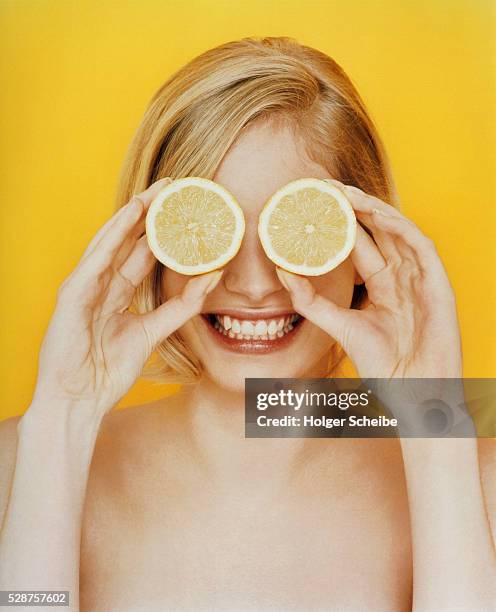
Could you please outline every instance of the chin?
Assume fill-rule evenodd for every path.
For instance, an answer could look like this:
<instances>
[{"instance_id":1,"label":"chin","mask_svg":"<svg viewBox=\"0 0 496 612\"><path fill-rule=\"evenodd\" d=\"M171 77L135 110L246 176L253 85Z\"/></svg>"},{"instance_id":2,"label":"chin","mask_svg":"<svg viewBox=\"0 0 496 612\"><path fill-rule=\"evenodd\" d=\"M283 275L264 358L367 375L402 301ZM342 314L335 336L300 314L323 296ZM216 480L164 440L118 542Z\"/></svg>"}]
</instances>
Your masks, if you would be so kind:
<instances>
[{"instance_id":1,"label":"chin","mask_svg":"<svg viewBox=\"0 0 496 612\"><path fill-rule=\"evenodd\" d=\"M204 375L217 386L232 393L244 393L245 387L245 379L250 378L300 378L304 376L304 369L296 370L289 370L287 362L281 363L273 362L269 364L256 363L249 359L244 359L245 363L240 365L226 365L226 368L220 368L209 366L204 368Z\"/></svg>"}]
</instances>

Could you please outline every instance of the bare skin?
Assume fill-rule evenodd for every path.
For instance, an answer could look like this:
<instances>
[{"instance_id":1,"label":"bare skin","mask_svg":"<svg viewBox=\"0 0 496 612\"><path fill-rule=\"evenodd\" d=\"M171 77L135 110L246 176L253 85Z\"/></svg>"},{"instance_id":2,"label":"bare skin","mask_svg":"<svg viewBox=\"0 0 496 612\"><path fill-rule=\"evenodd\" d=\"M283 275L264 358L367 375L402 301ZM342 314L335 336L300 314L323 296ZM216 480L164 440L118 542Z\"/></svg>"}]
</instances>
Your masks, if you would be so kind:
<instances>
[{"instance_id":1,"label":"bare skin","mask_svg":"<svg viewBox=\"0 0 496 612\"><path fill-rule=\"evenodd\" d=\"M145 601L148 610L181 610L240 609L239 601L245 602L245 609L259 609L286 610L324 609L339 610L411 610L412 570L410 523L400 448L395 440L314 440L290 472L274 481L261 480L248 464L241 480L218 479L219 472L206 462L188 433L190 414L185 412L182 398L177 396L148 405L109 413L102 424L91 467L82 528L80 609L95 611L140 609L131 602ZM493 440L479 440L479 450L486 503L492 517L496 516L496 446ZM18 418L1 423L1 490L5 491L14 471ZM257 440L233 439L230 447L224 449L230 465L233 456L240 457L233 470L257 452ZM290 440L278 440L272 448L275 456ZM4 494L0 500L1 513L7 502ZM493 532L496 538L496 523L493 517Z\"/></svg>"},{"instance_id":2,"label":"bare skin","mask_svg":"<svg viewBox=\"0 0 496 612\"><path fill-rule=\"evenodd\" d=\"M271 441L271 455L285 458L267 469L257 462L269 452L261 440L231 439L224 450L229 471L214 463L190 437L192 413L179 398L147 408L126 411L104 426L95 454L96 469L90 478L81 562L81 586L82 610L125 609L124 601L137 601L146 584L147 609L196 610L284 610L333 609L409 610L411 593L411 559L407 500L403 483L401 457L397 443L339 441L335 444L317 440L303 447L288 440ZM129 466L116 478L115 463ZM163 438L170 441L164 449Z\"/></svg>"},{"instance_id":3,"label":"bare skin","mask_svg":"<svg viewBox=\"0 0 496 612\"><path fill-rule=\"evenodd\" d=\"M65 286L41 354L39 378L33 402L24 418L2 424L0 510L3 523L0 544L0 588L65 588L73 592L73 608L91 610L249 610L450 610L455 603L465 609L490 610L494 599L494 553L487 516L495 511L495 451L491 440L479 445L479 456L473 440L421 441L419 445L390 440L245 440L242 389L245 376L320 376L335 337L342 343L362 376L461 376L461 357L456 313L449 283L435 252L413 224L381 202L355 190L348 193L359 219L374 230L378 248L362 232L351 258L329 274L309 281L276 271L256 240L256 219L265 198L290 180L306 176L331 179L326 170L309 161L292 132L256 125L246 131L225 158L214 179L229 188L242 204L248 226L242 249L222 273L189 280L168 270L163 276L163 306L143 320L126 312L133 287L154 263L144 241L138 241L146 208L159 185L140 195L140 201L100 233ZM227 306L245 311L294 310L306 318L292 347L265 356L227 355L211 338L200 313L214 312ZM109 412L135 379L155 344L177 329L204 363L205 375L195 389L151 405ZM417 297L395 291L405 302L392 306L391 293L398 283L402 255L408 260L400 272L416 278L418 265L433 299L417 301L435 327L422 335L404 305ZM376 308L356 314L348 310L354 283L365 281ZM81 301L91 304L83 314L98 312L99 325L77 327ZM402 321L414 341L398 347L394 330ZM43 505L35 490L48 482L54 497ZM392 216L378 217L374 207Z\"/></svg>"}]
</instances>

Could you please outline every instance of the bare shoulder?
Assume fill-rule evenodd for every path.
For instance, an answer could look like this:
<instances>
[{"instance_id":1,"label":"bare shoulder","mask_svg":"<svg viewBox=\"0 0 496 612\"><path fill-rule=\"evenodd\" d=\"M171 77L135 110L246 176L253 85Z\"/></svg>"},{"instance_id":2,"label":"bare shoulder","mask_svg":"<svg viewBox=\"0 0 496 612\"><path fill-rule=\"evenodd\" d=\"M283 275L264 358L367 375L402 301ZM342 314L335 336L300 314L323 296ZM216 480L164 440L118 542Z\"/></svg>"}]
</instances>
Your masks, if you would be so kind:
<instances>
[{"instance_id":1,"label":"bare shoulder","mask_svg":"<svg viewBox=\"0 0 496 612\"><path fill-rule=\"evenodd\" d=\"M496 542L496 438L480 438L478 441L479 459L481 474L481 480L488 513L494 538Z\"/></svg>"},{"instance_id":2,"label":"bare shoulder","mask_svg":"<svg viewBox=\"0 0 496 612\"><path fill-rule=\"evenodd\" d=\"M117 472L124 473L126 466L136 467L145 460L153 437L159 435L167 437L175 420L173 414L180 411L180 402L173 396L162 400L135 407L112 411L103 419L94 452L89 480L105 482L110 471L113 478ZM21 417L14 417L0 421L0 524L3 519L9 496L15 467L18 441L18 432L17 427Z\"/></svg>"},{"instance_id":3,"label":"bare shoulder","mask_svg":"<svg viewBox=\"0 0 496 612\"><path fill-rule=\"evenodd\" d=\"M97 440L95 452L98 454L103 453L127 453L148 446L151 436L159 434L166 435L174 425L176 421L175 416L180 413L181 401L177 396L172 396L150 403L112 411L106 415L103 420Z\"/></svg>"},{"instance_id":4,"label":"bare shoulder","mask_svg":"<svg viewBox=\"0 0 496 612\"><path fill-rule=\"evenodd\" d=\"M178 444L181 437L181 400L174 395L161 400L140 406L135 406L110 412L103 420L96 443L91 467L88 493L91 497L93 493L122 496L131 494L149 471L150 462L162 456L164 464L167 458L163 455L171 451L172 447Z\"/></svg>"},{"instance_id":5,"label":"bare shoulder","mask_svg":"<svg viewBox=\"0 0 496 612\"><path fill-rule=\"evenodd\" d=\"M15 466L17 445L17 426L21 417L13 417L0 421L0 525L6 509Z\"/></svg>"}]
</instances>

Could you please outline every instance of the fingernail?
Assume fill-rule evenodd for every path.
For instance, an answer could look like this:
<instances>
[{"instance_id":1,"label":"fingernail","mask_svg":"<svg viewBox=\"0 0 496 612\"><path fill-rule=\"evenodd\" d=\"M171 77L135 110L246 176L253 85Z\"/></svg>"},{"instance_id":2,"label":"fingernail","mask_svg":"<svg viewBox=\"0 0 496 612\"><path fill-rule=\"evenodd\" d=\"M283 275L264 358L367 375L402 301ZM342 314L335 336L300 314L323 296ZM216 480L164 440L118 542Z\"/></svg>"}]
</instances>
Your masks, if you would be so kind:
<instances>
[{"instance_id":1,"label":"fingernail","mask_svg":"<svg viewBox=\"0 0 496 612\"><path fill-rule=\"evenodd\" d=\"M213 272L209 275L211 278L210 282L204 289L204 294L207 295L216 287L221 278L223 274L223 270L218 270L214 272Z\"/></svg>"},{"instance_id":2,"label":"fingernail","mask_svg":"<svg viewBox=\"0 0 496 612\"><path fill-rule=\"evenodd\" d=\"M340 188L344 188L346 187L343 183L336 179L323 179L325 183L326 182L337 186Z\"/></svg>"},{"instance_id":3,"label":"fingernail","mask_svg":"<svg viewBox=\"0 0 496 612\"><path fill-rule=\"evenodd\" d=\"M345 188L349 191L359 194L363 194L365 192L359 188L355 186L351 185L345 185Z\"/></svg>"},{"instance_id":4,"label":"fingernail","mask_svg":"<svg viewBox=\"0 0 496 612\"><path fill-rule=\"evenodd\" d=\"M144 205L142 200L138 197L140 196L135 195L131 200L128 206L129 206L129 210L135 211L140 210L142 210Z\"/></svg>"},{"instance_id":5,"label":"fingernail","mask_svg":"<svg viewBox=\"0 0 496 612\"><path fill-rule=\"evenodd\" d=\"M185 299L188 301L192 301L203 300L215 287L219 281L223 273L223 270L217 270L217 271L194 276L190 277L190 279L187 283L184 292Z\"/></svg>"},{"instance_id":6,"label":"fingernail","mask_svg":"<svg viewBox=\"0 0 496 612\"><path fill-rule=\"evenodd\" d=\"M385 217L389 217L392 216L388 213L379 209L373 207L372 212Z\"/></svg>"},{"instance_id":7,"label":"fingernail","mask_svg":"<svg viewBox=\"0 0 496 612\"><path fill-rule=\"evenodd\" d=\"M296 298L301 306L312 301L315 294L315 290L307 278L276 267L276 272L282 284L290 294L291 300L295 306L295 300Z\"/></svg>"},{"instance_id":8,"label":"fingernail","mask_svg":"<svg viewBox=\"0 0 496 612\"><path fill-rule=\"evenodd\" d=\"M143 204L139 197L135 195L131 199L127 204L123 206L119 212L121 214L125 215L130 214L135 212L139 209L137 208L142 208Z\"/></svg>"},{"instance_id":9,"label":"fingernail","mask_svg":"<svg viewBox=\"0 0 496 612\"><path fill-rule=\"evenodd\" d=\"M135 195L134 197L139 197L144 196L145 199L148 200L151 194L158 193L163 188L174 181L170 177L166 177L155 181L151 184L145 189L141 192Z\"/></svg>"},{"instance_id":10,"label":"fingernail","mask_svg":"<svg viewBox=\"0 0 496 612\"><path fill-rule=\"evenodd\" d=\"M278 267L276 267L276 273L281 283L288 292L292 291L291 290L290 287L288 283L289 274L284 270Z\"/></svg>"}]
</instances>

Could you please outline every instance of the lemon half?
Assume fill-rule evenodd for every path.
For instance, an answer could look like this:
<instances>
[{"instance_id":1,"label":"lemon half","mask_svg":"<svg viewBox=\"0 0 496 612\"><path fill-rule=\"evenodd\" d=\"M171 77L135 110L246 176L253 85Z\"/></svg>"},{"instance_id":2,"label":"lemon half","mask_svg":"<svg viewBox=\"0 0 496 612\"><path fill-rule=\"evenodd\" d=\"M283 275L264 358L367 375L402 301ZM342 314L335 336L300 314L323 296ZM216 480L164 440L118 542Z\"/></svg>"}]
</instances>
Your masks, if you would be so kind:
<instances>
[{"instance_id":1,"label":"lemon half","mask_svg":"<svg viewBox=\"0 0 496 612\"><path fill-rule=\"evenodd\" d=\"M182 274L191 275L206 273L222 267L235 256L240 247L245 228L244 214L232 195L220 185L207 179L194 177L188 177L176 180L162 189L151 204L146 217L146 233L149 246L158 260L166 266Z\"/></svg>"},{"instance_id":2,"label":"lemon half","mask_svg":"<svg viewBox=\"0 0 496 612\"><path fill-rule=\"evenodd\" d=\"M347 258L355 243L357 227L356 219L352 206L342 192L336 187L320 179L306 178L294 181L281 188L269 199L259 217L258 232L263 247L268 257L278 266L288 271L307 276L315 276L325 274L340 264Z\"/></svg>"}]
</instances>

